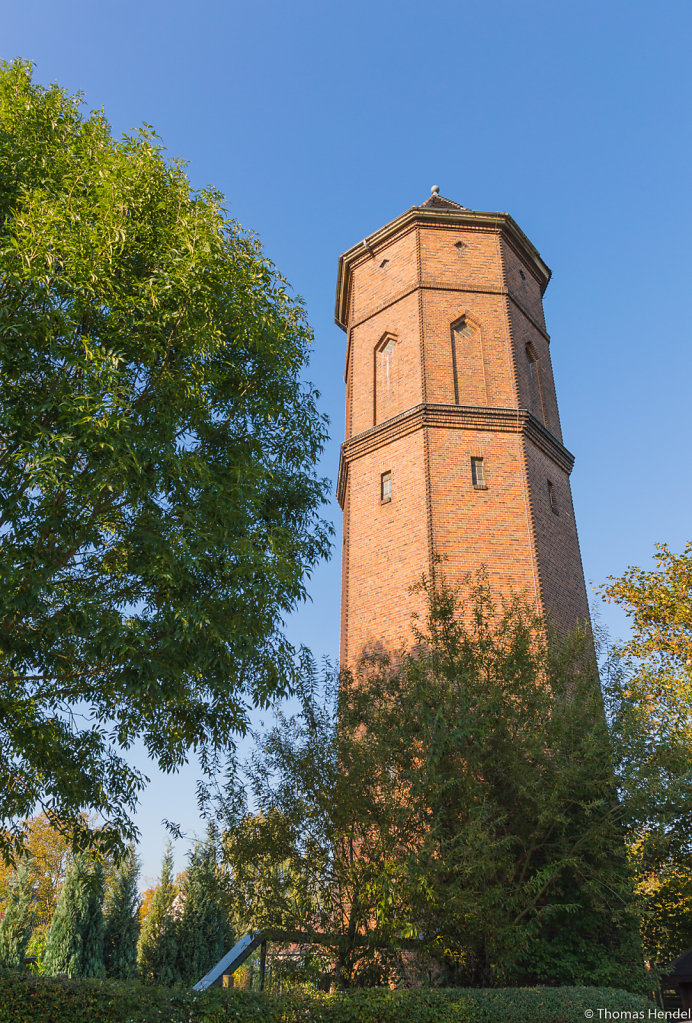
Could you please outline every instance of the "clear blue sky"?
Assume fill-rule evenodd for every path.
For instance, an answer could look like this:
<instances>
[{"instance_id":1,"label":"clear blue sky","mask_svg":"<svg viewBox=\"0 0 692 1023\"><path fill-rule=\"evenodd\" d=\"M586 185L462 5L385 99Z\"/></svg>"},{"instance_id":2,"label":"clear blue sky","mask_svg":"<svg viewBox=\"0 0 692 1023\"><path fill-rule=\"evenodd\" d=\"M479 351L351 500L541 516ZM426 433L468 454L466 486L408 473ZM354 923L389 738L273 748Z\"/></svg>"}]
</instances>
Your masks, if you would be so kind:
<instances>
[{"instance_id":1,"label":"clear blue sky","mask_svg":"<svg viewBox=\"0 0 692 1023\"><path fill-rule=\"evenodd\" d=\"M24 0L3 10L2 57L34 60L37 79L84 92L87 108L103 107L116 133L130 131L145 121L155 126L172 155L186 158L193 186L218 186L239 223L260 233L266 251L305 300L317 340L310 372L333 424L322 472L335 478L343 429L345 336L332 322L338 254L429 194L430 185L471 209L510 211L555 272L546 295L546 313L565 442L577 457L572 482L585 574L595 585L633 563L649 564L655 540L681 547L690 536L690 238L692 5L682 0L583 0L576 2L493 0L286 2L111 0ZM159 820L165 815L195 828L193 773L174 779L155 779L140 814L145 875L156 875L164 839ZM339 561L337 554L311 581L312 602L289 622L291 636L321 654L338 652ZM618 631L624 628L623 618L609 611L605 619ZM330 512L340 526L336 502Z\"/></svg>"}]
</instances>

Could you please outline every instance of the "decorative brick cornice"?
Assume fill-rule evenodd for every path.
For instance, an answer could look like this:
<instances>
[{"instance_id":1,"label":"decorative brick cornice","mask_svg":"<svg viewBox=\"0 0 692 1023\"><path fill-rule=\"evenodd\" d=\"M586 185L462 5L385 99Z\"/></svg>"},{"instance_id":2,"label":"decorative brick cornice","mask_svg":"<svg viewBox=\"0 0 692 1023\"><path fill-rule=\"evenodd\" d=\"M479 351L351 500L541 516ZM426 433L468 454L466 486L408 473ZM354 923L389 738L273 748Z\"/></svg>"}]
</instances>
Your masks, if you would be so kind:
<instances>
[{"instance_id":1,"label":"decorative brick cornice","mask_svg":"<svg viewBox=\"0 0 692 1023\"><path fill-rule=\"evenodd\" d=\"M352 267L365 256L372 256L380 245L388 241L394 236L409 231L418 224L435 225L501 233L514 250L519 253L538 281L543 294L552 274L535 247L509 214L502 212L496 213L466 210L443 210L421 207L413 207L408 210L342 254L339 258L335 312L335 322L345 330L348 322L347 306L350 293L350 275Z\"/></svg>"},{"instance_id":2,"label":"decorative brick cornice","mask_svg":"<svg viewBox=\"0 0 692 1023\"><path fill-rule=\"evenodd\" d=\"M350 462L413 432L425 428L440 428L522 433L558 466L569 475L574 463L574 457L550 431L529 410L485 407L464 406L430 403L422 403L394 417L350 438L342 444L337 485L337 499L343 508Z\"/></svg>"},{"instance_id":3,"label":"decorative brick cornice","mask_svg":"<svg viewBox=\"0 0 692 1023\"><path fill-rule=\"evenodd\" d=\"M351 331L417 291L454 292L461 294L473 294L507 296L539 333L550 343L550 336L542 325L537 322L518 299L506 286L496 287L479 287L463 283L459 285L418 283L412 287L409 287L393 295L389 300L360 319L350 323L348 330L349 340Z\"/></svg>"}]
</instances>

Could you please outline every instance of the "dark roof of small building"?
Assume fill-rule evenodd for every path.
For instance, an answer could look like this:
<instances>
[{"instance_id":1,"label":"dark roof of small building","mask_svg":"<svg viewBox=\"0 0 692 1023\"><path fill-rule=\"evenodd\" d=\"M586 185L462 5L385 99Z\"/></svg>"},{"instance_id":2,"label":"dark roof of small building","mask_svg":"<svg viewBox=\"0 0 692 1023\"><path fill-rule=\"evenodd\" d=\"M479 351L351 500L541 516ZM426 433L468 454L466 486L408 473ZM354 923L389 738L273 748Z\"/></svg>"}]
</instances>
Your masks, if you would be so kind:
<instances>
[{"instance_id":1,"label":"dark roof of small building","mask_svg":"<svg viewBox=\"0 0 692 1023\"><path fill-rule=\"evenodd\" d=\"M667 968L667 975L671 977L679 977L685 979L692 980L692 947L684 952L672 963Z\"/></svg>"},{"instance_id":2,"label":"dark roof of small building","mask_svg":"<svg viewBox=\"0 0 692 1023\"><path fill-rule=\"evenodd\" d=\"M438 194L432 194L424 203L420 204L421 208L431 208L457 210L465 210L466 208L459 204L443 197Z\"/></svg>"}]
</instances>

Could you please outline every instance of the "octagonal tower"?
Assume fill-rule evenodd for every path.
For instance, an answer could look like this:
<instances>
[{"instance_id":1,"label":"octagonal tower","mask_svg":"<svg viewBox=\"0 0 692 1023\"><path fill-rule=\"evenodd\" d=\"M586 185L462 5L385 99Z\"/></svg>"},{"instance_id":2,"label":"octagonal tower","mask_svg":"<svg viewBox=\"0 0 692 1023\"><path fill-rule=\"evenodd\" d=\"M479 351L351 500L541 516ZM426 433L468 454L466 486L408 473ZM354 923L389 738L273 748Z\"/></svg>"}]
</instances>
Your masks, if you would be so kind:
<instances>
[{"instance_id":1,"label":"octagonal tower","mask_svg":"<svg viewBox=\"0 0 692 1023\"><path fill-rule=\"evenodd\" d=\"M335 321L347 332L346 379L346 435L341 454L337 493L344 515L342 582L341 664L353 664L367 647L397 648L411 638L411 614L421 610L422 597L409 589L424 573L431 574L435 555L443 556L442 572L453 585L484 565L496 595L522 591L564 631L589 615L569 480L574 458L563 444L542 301L551 273L534 246L508 214L472 211L434 193L344 253L339 260Z\"/></svg>"}]
</instances>

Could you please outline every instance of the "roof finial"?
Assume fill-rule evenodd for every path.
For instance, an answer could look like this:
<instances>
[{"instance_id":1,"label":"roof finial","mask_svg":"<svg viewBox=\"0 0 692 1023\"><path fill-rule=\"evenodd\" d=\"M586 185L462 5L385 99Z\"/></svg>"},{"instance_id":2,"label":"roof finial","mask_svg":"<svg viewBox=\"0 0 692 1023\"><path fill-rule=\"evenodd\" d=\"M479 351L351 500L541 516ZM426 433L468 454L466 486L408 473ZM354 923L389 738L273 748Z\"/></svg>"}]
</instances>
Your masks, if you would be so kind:
<instances>
[{"instance_id":1,"label":"roof finial","mask_svg":"<svg viewBox=\"0 0 692 1023\"><path fill-rule=\"evenodd\" d=\"M438 195L440 191L440 186L438 185L433 185L431 188L431 194L434 195Z\"/></svg>"}]
</instances>

